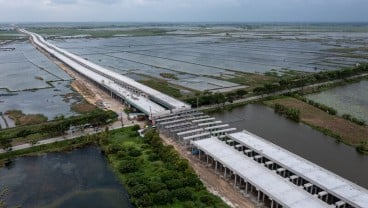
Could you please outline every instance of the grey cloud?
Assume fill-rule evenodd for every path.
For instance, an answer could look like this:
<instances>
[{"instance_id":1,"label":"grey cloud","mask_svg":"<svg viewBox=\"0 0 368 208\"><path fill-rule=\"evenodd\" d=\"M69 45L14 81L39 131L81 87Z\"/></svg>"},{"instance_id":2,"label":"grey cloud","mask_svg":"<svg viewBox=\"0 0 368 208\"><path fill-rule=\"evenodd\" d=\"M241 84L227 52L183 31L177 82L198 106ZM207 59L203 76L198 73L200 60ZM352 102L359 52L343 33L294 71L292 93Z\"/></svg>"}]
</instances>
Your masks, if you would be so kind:
<instances>
[{"instance_id":1,"label":"grey cloud","mask_svg":"<svg viewBox=\"0 0 368 208\"><path fill-rule=\"evenodd\" d=\"M51 0L50 2L53 4L75 4L79 1L77 0Z\"/></svg>"},{"instance_id":2,"label":"grey cloud","mask_svg":"<svg viewBox=\"0 0 368 208\"><path fill-rule=\"evenodd\" d=\"M49 1L53 4L78 4L83 2L84 3L89 3L93 2L94 3L107 4L111 4L123 1L121 0L51 0Z\"/></svg>"},{"instance_id":3,"label":"grey cloud","mask_svg":"<svg viewBox=\"0 0 368 208\"><path fill-rule=\"evenodd\" d=\"M361 21L368 22L368 14L366 11L368 4L368 0L11 0L0 0L0 21L6 22L11 21L123 21L204 21L220 21L255 22L260 21L264 22L269 21L322 21L341 22L348 21Z\"/></svg>"},{"instance_id":4,"label":"grey cloud","mask_svg":"<svg viewBox=\"0 0 368 208\"><path fill-rule=\"evenodd\" d=\"M86 0L87 3L87 1L90 2L94 2L104 4L111 4L119 2L121 2L121 0Z\"/></svg>"}]
</instances>

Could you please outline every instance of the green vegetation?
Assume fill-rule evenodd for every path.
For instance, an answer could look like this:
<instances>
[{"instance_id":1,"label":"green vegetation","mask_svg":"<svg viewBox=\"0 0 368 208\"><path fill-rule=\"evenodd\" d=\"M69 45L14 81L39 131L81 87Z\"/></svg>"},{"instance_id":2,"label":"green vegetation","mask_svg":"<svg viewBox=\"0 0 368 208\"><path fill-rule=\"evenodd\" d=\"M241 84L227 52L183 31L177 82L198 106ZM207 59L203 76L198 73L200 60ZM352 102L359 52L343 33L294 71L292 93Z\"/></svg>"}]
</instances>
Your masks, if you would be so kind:
<instances>
[{"instance_id":1,"label":"green vegetation","mask_svg":"<svg viewBox=\"0 0 368 208\"><path fill-rule=\"evenodd\" d=\"M31 141L33 142L44 139L63 135L71 126L81 126L88 123L93 126L98 126L106 124L112 121L118 117L114 112L110 111L105 111L98 109L93 111L82 115L65 118L61 116L57 118L58 120L48 122L34 125L21 126L13 128L5 129L0 132L0 143L1 147L5 148L14 143L22 143Z\"/></svg>"},{"instance_id":2,"label":"green vegetation","mask_svg":"<svg viewBox=\"0 0 368 208\"><path fill-rule=\"evenodd\" d=\"M207 105L211 105L218 104L216 105L225 104L226 100L226 98L224 94L220 93L213 93L209 91L205 91L203 94L199 94L198 97L194 97L186 99L185 101L194 107L197 107L197 103L199 108L199 106Z\"/></svg>"},{"instance_id":3,"label":"green vegetation","mask_svg":"<svg viewBox=\"0 0 368 208\"><path fill-rule=\"evenodd\" d=\"M275 112L281 115L283 115L292 120L298 122L300 121L300 111L297 109L293 108L289 108L283 105L276 103L274 106L274 108Z\"/></svg>"},{"instance_id":4,"label":"green vegetation","mask_svg":"<svg viewBox=\"0 0 368 208\"><path fill-rule=\"evenodd\" d=\"M80 103L76 103L72 104L71 108L74 112L82 114L85 114L92 111L96 110L96 107L95 106L90 104L87 102L84 101Z\"/></svg>"},{"instance_id":5,"label":"green vegetation","mask_svg":"<svg viewBox=\"0 0 368 208\"><path fill-rule=\"evenodd\" d=\"M0 155L0 163L4 165L11 162L12 158L21 156L38 155L42 153L68 151L90 145L100 145L104 153L110 162L115 172L130 194L131 202L138 207L228 207L219 198L209 193L205 188L186 160L181 158L172 146L165 146L156 132L152 131L148 132L143 140L137 133L139 126L132 127L109 131L108 128L103 132L97 134L84 136L79 138L45 145L31 147L27 149L9 152Z\"/></svg>"},{"instance_id":6,"label":"green vegetation","mask_svg":"<svg viewBox=\"0 0 368 208\"><path fill-rule=\"evenodd\" d=\"M178 79L175 74L169 73L160 73L160 76L164 78L175 80L179 80Z\"/></svg>"},{"instance_id":7,"label":"green vegetation","mask_svg":"<svg viewBox=\"0 0 368 208\"><path fill-rule=\"evenodd\" d=\"M10 40L23 39L26 37L24 36L17 31L15 30L4 30L0 29L0 41L5 40Z\"/></svg>"},{"instance_id":8,"label":"green vegetation","mask_svg":"<svg viewBox=\"0 0 368 208\"><path fill-rule=\"evenodd\" d=\"M320 109L332 115L336 115L338 111L333 108L320 103L314 101L301 96L297 94L292 94L292 97L296 98L311 105Z\"/></svg>"},{"instance_id":9,"label":"green vegetation","mask_svg":"<svg viewBox=\"0 0 368 208\"><path fill-rule=\"evenodd\" d=\"M339 79L343 79L348 78L352 76L357 75L368 72L368 63L363 63L358 66L354 67L331 71L322 71L317 73L305 74L289 77L285 77L281 79L277 82L269 83L265 83L263 86L254 88L253 91L256 94L273 93L281 90L285 90L298 87L302 87L313 84L328 81Z\"/></svg>"},{"instance_id":10,"label":"green vegetation","mask_svg":"<svg viewBox=\"0 0 368 208\"><path fill-rule=\"evenodd\" d=\"M263 86L265 84L275 82L279 79L278 78L273 76L265 76L260 74L244 73L236 73L233 78L227 79L224 80L242 85L249 86L249 90L250 88L251 90L257 87Z\"/></svg>"},{"instance_id":11,"label":"green vegetation","mask_svg":"<svg viewBox=\"0 0 368 208\"><path fill-rule=\"evenodd\" d=\"M365 121L360 119L358 119L354 117L349 114L343 114L342 117L343 118L359 125L363 126L365 125Z\"/></svg>"},{"instance_id":12,"label":"green vegetation","mask_svg":"<svg viewBox=\"0 0 368 208\"><path fill-rule=\"evenodd\" d=\"M14 123L18 126L27 125L31 125L43 123L47 121L48 119L47 117L41 114L29 114L27 115L22 112L23 111L17 110L9 110L4 113L10 117L8 118L10 118L16 122Z\"/></svg>"},{"instance_id":13,"label":"green vegetation","mask_svg":"<svg viewBox=\"0 0 368 208\"><path fill-rule=\"evenodd\" d=\"M319 126L315 126L311 124L308 125L310 126L314 129L321 132L322 133L327 136L329 136L336 139L336 142L342 142L347 143L343 140L342 136L335 132L329 129Z\"/></svg>"},{"instance_id":14,"label":"green vegetation","mask_svg":"<svg viewBox=\"0 0 368 208\"><path fill-rule=\"evenodd\" d=\"M338 111L333 108L320 103L314 101L306 98L298 94L291 94L291 96L316 107L332 115L337 115ZM363 126L365 125L365 121L354 117L349 114L343 114L341 117L347 120L357 124Z\"/></svg>"},{"instance_id":15,"label":"green vegetation","mask_svg":"<svg viewBox=\"0 0 368 208\"><path fill-rule=\"evenodd\" d=\"M179 89L173 87L169 85L169 83L165 81L161 80L154 79L156 80L151 79L149 80L141 80L140 82L159 91L174 97L178 98L182 97L182 95Z\"/></svg>"},{"instance_id":16,"label":"green vegetation","mask_svg":"<svg viewBox=\"0 0 368 208\"><path fill-rule=\"evenodd\" d=\"M308 103L298 99L291 97L282 96L278 96L271 100L264 101L265 104L269 106L274 107L278 104L286 107L287 108L293 108L299 110L300 121L323 133L324 134L335 138L337 142L342 142L349 145L353 146L362 150L362 141L367 143L368 139L368 126L364 125L363 126L359 125L340 117L336 115L329 114L326 110L322 110Z\"/></svg>"},{"instance_id":17,"label":"green vegetation","mask_svg":"<svg viewBox=\"0 0 368 208\"><path fill-rule=\"evenodd\" d=\"M101 28L99 29L87 27L52 27L48 28L47 26L42 28L31 28L28 30L42 35L55 36L85 36L93 38L105 38L117 36L148 36L161 35L165 35L168 30L161 29L157 28L146 28L126 30L122 30L118 28L114 29L105 29Z\"/></svg>"},{"instance_id":18,"label":"green vegetation","mask_svg":"<svg viewBox=\"0 0 368 208\"><path fill-rule=\"evenodd\" d=\"M84 136L76 139L57 142L49 144L37 146L33 146L33 147L21 150L6 152L7 153L0 154L0 164L4 164L5 161L11 159L15 157L26 156L38 155L44 153L57 152L70 151L75 149L84 147L90 145L95 145L99 144L97 143L101 138L104 134L105 133L99 133L97 134Z\"/></svg>"},{"instance_id":19,"label":"green vegetation","mask_svg":"<svg viewBox=\"0 0 368 208\"><path fill-rule=\"evenodd\" d=\"M193 170L189 165L187 160L181 158L172 146L164 146L157 132L151 131L147 133L143 139L139 137L136 131L139 127L132 127L111 131L109 134L109 139L101 140L100 142L104 151L112 165L113 168L127 189L133 204L138 207L227 207L219 198L207 192L207 191Z\"/></svg>"},{"instance_id":20,"label":"green vegetation","mask_svg":"<svg viewBox=\"0 0 368 208\"><path fill-rule=\"evenodd\" d=\"M356 148L357 152L361 153L362 154L368 154L368 141L361 141L361 142Z\"/></svg>"},{"instance_id":21,"label":"green vegetation","mask_svg":"<svg viewBox=\"0 0 368 208\"><path fill-rule=\"evenodd\" d=\"M224 108L224 106L226 102L233 103L233 100L245 98L243 97L249 93L246 90L242 89L238 89L238 90L234 92L230 92L226 94L222 93L213 93L209 91L206 91L201 94L197 93L195 97L191 97L184 100L191 105L193 107L197 107L208 105L216 105L220 106L221 104Z\"/></svg>"}]
</instances>

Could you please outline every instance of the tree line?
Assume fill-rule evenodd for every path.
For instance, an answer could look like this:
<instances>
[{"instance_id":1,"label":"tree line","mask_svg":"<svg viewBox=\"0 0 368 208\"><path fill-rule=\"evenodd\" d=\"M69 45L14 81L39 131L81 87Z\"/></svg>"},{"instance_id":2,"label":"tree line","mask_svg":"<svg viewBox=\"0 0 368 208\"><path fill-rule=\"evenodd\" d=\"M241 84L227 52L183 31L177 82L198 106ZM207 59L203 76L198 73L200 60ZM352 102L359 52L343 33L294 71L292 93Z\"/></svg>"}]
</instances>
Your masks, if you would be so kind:
<instances>
[{"instance_id":1,"label":"tree line","mask_svg":"<svg viewBox=\"0 0 368 208\"><path fill-rule=\"evenodd\" d=\"M61 116L52 121L34 125L25 126L21 126L7 129L0 131L0 144L2 148L6 148L11 147L11 143L12 139L19 138L23 138L35 134L39 134L38 139L60 136L64 134L71 126L78 126L83 125L88 123L93 126L98 126L106 124L116 119L117 115L112 111L105 111L98 109L90 112L82 115L72 116L68 118Z\"/></svg>"},{"instance_id":2,"label":"tree line","mask_svg":"<svg viewBox=\"0 0 368 208\"><path fill-rule=\"evenodd\" d=\"M277 102L274 106L274 111L279 114L284 116L296 122L299 122L300 120L300 110L294 108L290 108L286 106L282 105L278 103Z\"/></svg>"},{"instance_id":3,"label":"tree line","mask_svg":"<svg viewBox=\"0 0 368 208\"><path fill-rule=\"evenodd\" d=\"M234 92L230 92L225 94L216 92L214 93L210 91L206 91L201 94L196 94L196 97L192 97L185 100L185 101L193 107L197 107L209 105L224 105L226 102L233 103L233 101L238 99L245 98L243 97L249 93L245 90L243 89L239 89Z\"/></svg>"},{"instance_id":4,"label":"tree line","mask_svg":"<svg viewBox=\"0 0 368 208\"><path fill-rule=\"evenodd\" d=\"M283 78L277 82L273 83L267 83L262 86L254 88L253 91L254 94L263 94L276 92L281 90L285 90L299 87L303 87L309 85L322 82L334 80L339 79L344 79L352 76L357 75L368 72L368 63L362 63L357 66L350 68L346 68L338 70L328 71L322 71L317 73L313 73L304 75L299 75L295 77L291 77Z\"/></svg>"},{"instance_id":5,"label":"tree line","mask_svg":"<svg viewBox=\"0 0 368 208\"><path fill-rule=\"evenodd\" d=\"M227 207L219 198L207 192L207 191L191 167L186 159L182 159L172 146L164 145L157 132L153 130L146 133L143 139L138 136L135 130L140 128L136 127L129 130L129 128L121 131L129 131L124 133L117 133L109 138L121 138L121 140L115 140L115 142L105 141L104 149L105 153L118 171L122 176L124 185L128 192L132 203L137 207Z\"/></svg>"}]
</instances>

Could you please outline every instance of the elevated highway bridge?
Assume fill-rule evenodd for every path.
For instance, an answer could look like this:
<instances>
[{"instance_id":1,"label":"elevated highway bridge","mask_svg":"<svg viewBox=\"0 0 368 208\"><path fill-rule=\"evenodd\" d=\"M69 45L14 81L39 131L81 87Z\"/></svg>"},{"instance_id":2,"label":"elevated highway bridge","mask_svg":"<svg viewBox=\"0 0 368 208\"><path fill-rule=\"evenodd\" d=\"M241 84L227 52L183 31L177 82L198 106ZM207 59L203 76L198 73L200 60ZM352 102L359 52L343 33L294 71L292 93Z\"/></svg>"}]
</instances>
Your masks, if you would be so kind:
<instances>
[{"instance_id":1,"label":"elevated highway bridge","mask_svg":"<svg viewBox=\"0 0 368 208\"><path fill-rule=\"evenodd\" d=\"M153 116L165 115L174 112L191 109L191 106L183 102L140 83L130 78L102 67L83 58L58 47L48 42L41 36L23 29L19 29L19 31L29 35L36 46L42 49L67 65L79 73L98 84L103 88L109 91L117 97L123 100L128 104L141 111L151 118Z\"/></svg>"},{"instance_id":2,"label":"elevated highway bridge","mask_svg":"<svg viewBox=\"0 0 368 208\"><path fill-rule=\"evenodd\" d=\"M158 127L162 133L186 147L198 156L199 160L229 182L247 197L253 199L261 207L292 207L309 208L324 207L347 208L368 208L368 191L361 187L319 166L245 130L238 132L228 124L223 124L222 122L198 112L193 109L155 118Z\"/></svg>"},{"instance_id":3,"label":"elevated highway bridge","mask_svg":"<svg viewBox=\"0 0 368 208\"><path fill-rule=\"evenodd\" d=\"M143 112L156 122L161 132L191 150L193 154L197 154L199 159L223 178L229 181L247 197L254 197L259 206L268 207L309 207L368 208L368 191L361 187L333 173L247 131L237 132L234 128L200 112L181 101L139 83L127 77L111 71L47 42L40 35L21 29L19 31L28 34L36 45L66 64L76 71L98 84L126 102Z\"/></svg>"}]
</instances>

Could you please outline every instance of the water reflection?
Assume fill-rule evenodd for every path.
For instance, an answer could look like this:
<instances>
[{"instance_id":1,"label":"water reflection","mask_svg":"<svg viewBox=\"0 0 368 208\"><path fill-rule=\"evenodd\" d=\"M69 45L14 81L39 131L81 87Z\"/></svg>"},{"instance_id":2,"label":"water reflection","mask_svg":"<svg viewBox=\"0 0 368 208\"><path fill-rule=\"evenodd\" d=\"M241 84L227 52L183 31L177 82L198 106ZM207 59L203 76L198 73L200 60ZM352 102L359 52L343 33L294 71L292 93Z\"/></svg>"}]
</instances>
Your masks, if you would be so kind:
<instances>
[{"instance_id":1,"label":"water reflection","mask_svg":"<svg viewBox=\"0 0 368 208\"><path fill-rule=\"evenodd\" d=\"M335 142L335 139L329 137L303 124L299 124L288 120L274 113L272 109L259 104L252 104L246 106L234 109L230 112L226 112L213 114L215 117L229 123L238 130L245 129L258 135L294 153L303 157L364 187L368 189L368 157L358 154L355 149L344 144Z\"/></svg>"},{"instance_id":2,"label":"water reflection","mask_svg":"<svg viewBox=\"0 0 368 208\"><path fill-rule=\"evenodd\" d=\"M100 153L99 149L92 147L85 148L66 153L54 153L33 157L24 157L16 159L10 168L4 168L0 169L0 188L8 193L5 198L5 203L10 207L14 206L29 207L127 207L132 207L129 202L127 194L109 167L106 160Z\"/></svg>"}]
</instances>

